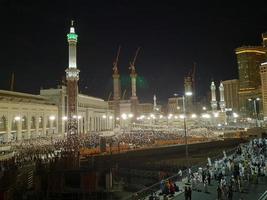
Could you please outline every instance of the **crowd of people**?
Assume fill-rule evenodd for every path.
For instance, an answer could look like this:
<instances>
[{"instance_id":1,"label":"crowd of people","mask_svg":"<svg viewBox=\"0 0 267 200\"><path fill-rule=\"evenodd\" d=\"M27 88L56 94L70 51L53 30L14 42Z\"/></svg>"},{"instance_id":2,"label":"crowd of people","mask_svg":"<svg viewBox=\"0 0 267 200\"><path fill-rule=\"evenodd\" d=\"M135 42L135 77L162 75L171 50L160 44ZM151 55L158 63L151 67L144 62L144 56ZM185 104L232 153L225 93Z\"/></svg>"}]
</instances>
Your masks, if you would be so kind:
<instances>
[{"instance_id":1,"label":"crowd of people","mask_svg":"<svg viewBox=\"0 0 267 200\"><path fill-rule=\"evenodd\" d=\"M192 191L210 193L215 191L210 191L211 181L217 183L216 194L218 200L232 200L234 196L234 192L245 192L249 184L258 184L259 180L263 181L267 179L267 139L253 139L248 143L239 145L235 152L228 157L224 151L224 156L222 159L216 160L212 163L209 157L208 162L205 167L200 167L193 171L189 168L189 179L186 178L186 183L184 187L184 192L185 200L192 200ZM157 194L150 195L151 199L158 199L158 195L167 195L172 196L175 192L180 190L173 190L174 182L170 183L173 178L160 181L160 192L156 195ZM176 177L178 182L182 181L183 172L180 169ZM165 199L169 199L166 196Z\"/></svg>"},{"instance_id":2,"label":"crowd of people","mask_svg":"<svg viewBox=\"0 0 267 200\"><path fill-rule=\"evenodd\" d=\"M233 199L234 192L244 192L249 183L258 184L259 179L265 178L266 180L267 174L267 139L253 139L247 144L243 144L238 147L235 153L227 157L225 153L223 160L216 160L212 165L210 161L205 169L200 168L197 172L191 174L190 179L192 190L197 191L201 191L201 187L208 194L208 187L210 184L212 178L218 182L217 189L217 200L223 200L227 199L229 200Z\"/></svg>"}]
</instances>

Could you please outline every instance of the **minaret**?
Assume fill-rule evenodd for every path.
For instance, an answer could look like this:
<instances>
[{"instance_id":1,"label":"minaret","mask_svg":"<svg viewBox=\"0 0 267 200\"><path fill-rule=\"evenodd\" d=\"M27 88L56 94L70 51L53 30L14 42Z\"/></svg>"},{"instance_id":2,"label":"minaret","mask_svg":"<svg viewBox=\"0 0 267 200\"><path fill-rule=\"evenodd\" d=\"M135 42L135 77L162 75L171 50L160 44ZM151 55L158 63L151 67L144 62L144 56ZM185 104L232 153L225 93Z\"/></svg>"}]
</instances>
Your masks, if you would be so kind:
<instances>
[{"instance_id":1,"label":"minaret","mask_svg":"<svg viewBox=\"0 0 267 200\"><path fill-rule=\"evenodd\" d=\"M118 61L121 47L119 46L116 58L114 62L113 63L113 102L115 114L115 118L116 117L120 116L120 107L119 102L121 98L121 92L120 77L118 69Z\"/></svg>"},{"instance_id":2,"label":"minaret","mask_svg":"<svg viewBox=\"0 0 267 200\"><path fill-rule=\"evenodd\" d=\"M211 90L211 107L213 111L217 110L217 106L216 95L216 87L214 83L214 81L212 81L211 84L210 88Z\"/></svg>"},{"instance_id":3,"label":"minaret","mask_svg":"<svg viewBox=\"0 0 267 200\"><path fill-rule=\"evenodd\" d=\"M130 62L130 66L129 68L131 71L130 75L131 79L131 87L132 91L131 96L131 109L133 114L136 115L137 113L138 98L136 92L136 82L137 74L135 68L135 63L139 50L140 52L140 47L136 50L135 56L132 62Z\"/></svg>"},{"instance_id":4,"label":"minaret","mask_svg":"<svg viewBox=\"0 0 267 200\"><path fill-rule=\"evenodd\" d=\"M188 112L192 112L193 110L193 100L192 95L187 96L187 94L192 94L192 77L190 76L186 76L188 77L184 77L184 94L186 95L185 104L186 102L186 107Z\"/></svg>"},{"instance_id":5,"label":"minaret","mask_svg":"<svg viewBox=\"0 0 267 200\"><path fill-rule=\"evenodd\" d=\"M153 106L153 110L156 111L157 106L156 99L156 95L154 95L153 98L154 103Z\"/></svg>"},{"instance_id":6,"label":"minaret","mask_svg":"<svg viewBox=\"0 0 267 200\"><path fill-rule=\"evenodd\" d=\"M220 94L220 104L219 102L221 110L222 111L226 110L225 109L224 93L224 87L221 81L219 88Z\"/></svg>"},{"instance_id":7,"label":"minaret","mask_svg":"<svg viewBox=\"0 0 267 200\"><path fill-rule=\"evenodd\" d=\"M79 74L80 70L78 68L77 70L76 57L76 48L78 35L75 32L73 21L71 23L70 31L67 35L67 38L69 46L69 65L67 69L65 70L66 74L67 86L68 108L68 134L69 136L73 134L78 134L78 128L77 113L78 105L77 101L78 93L78 86Z\"/></svg>"},{"instance_id":8,"label":"minaret","mask_svg":"<svg viewBox=\"0 0 267 200\"><path fill-rule=\"evenodd\" d=\"M121 90L120 81L120 77L118 69L118 60L120 52L121 47L119 45L119 48L117 54L116 59L113 63L113 100L115 101L119 101L121 96Z\"/></svg>"},{"instance_id":9,"label":"minaret","mask_svg":"<svg viewBox=\"0 0 267 200\"><path fill-rule=\"evenodd\" d=\"M131 98L136 98L137 100L136 89L136 82L137 74L135 70L135 66L133 65L130 66L131 72L130 76L131 78L131 90L132 88L131 93Z\"/></svg>"}]
</instances>

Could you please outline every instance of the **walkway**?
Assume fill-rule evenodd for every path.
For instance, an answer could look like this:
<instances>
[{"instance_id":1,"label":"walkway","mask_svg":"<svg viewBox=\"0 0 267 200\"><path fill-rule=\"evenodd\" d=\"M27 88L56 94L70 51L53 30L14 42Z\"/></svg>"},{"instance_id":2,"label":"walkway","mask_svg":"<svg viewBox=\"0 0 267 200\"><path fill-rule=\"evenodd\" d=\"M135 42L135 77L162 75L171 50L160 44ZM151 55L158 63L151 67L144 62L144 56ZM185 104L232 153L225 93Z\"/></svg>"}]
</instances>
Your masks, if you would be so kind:
<instances>
[{"instance_id":1,"label":"walkway","mask_svg":"<svg viewBox=\"0 0 267 200\"><path fill-rule=\"evenodd\" d=\"M267 177L262 177L259 181L259 183L257 184L248 184L246 181L244 191L243 193L238 192L234 192L233 195L233 200L240 200L238 199L247 200L258 200L262 193L267 190ZM216 200L217 198L217 188L218 182L214 181L213 180L210 186L208 186L208 193L203 192L203 187L201 188L202 192L193 191L192 196L192 200ZM178 195L171 199L175 200L183 200L185 199L184 194L182 195Z\"/></svg>"}]
</instances>

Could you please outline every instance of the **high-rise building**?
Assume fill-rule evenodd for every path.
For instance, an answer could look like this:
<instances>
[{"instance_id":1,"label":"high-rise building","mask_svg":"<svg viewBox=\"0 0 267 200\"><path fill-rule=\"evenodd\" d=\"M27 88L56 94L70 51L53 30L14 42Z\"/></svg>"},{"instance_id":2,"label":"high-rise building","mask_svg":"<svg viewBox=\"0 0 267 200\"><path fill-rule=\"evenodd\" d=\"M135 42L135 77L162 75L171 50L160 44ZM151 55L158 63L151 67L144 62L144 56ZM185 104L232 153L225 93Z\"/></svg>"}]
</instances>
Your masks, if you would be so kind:
<instances>
[{"instance_id":1,"label":"high-rise building","mask_svg":"<svg viewBox=\"0 0 267 200\"><path fill-rule=\"evenodd\" d=\"M239 99L238 95L239 89L239 80L237 79L231 79L233 80L228 80L222 81L222 83L224 87L224 95L225 105L227 109L231 109L236 112L239 111Z\"/></svg>"},{"instance_id":2,"label":"high-rise building","mask_svg":"<svg viewBox=\"0 0 267 200\"><path fill-rule=\"evenodd\" d=\"M261 97L261 89L260 84L261 86L260 73L260 65L265 61L266 57L266 50L267 49L262 46L242 46L244 47L236 48L235 52L237 56L238 67L239 77L239 108L241 113L245 115L247 115L250 111L249 112L251 106L250 105L248 101L249 98L256 97Z\"/></svg>"},{"instance_id":3,"label":"high-rise building","mask_svg":"<svg viewBox=\"0 0 267 200\"><path fill-rule=\"evenodd\" d=\"M262 42L263 46L263 47L267 48L267 32L263 33L262 32L262 36L263 44Z\"/></svg>"},{"instance_id":4,"label":"high-rise building","mask_svg":"<svg viewBox=\"0 0 267 200\"><path fill-rule=\"evenodd\" d=\"M260 80L259 67L261 63L265 61L265 59L266 51L264 47L260 46L244 46L236 49L235 52L237 56L239 79L240 90L257 89L260 85Z\"/></svg>"},{"instance_id":5,"label":"high-rise building","mask_svg":"<svg viewBox=\"0 0 267 200\"><path fill-rule=\"evenodd\" d=\"M267 119L267 62L263 63L262 63L260 67L261 82L262 96L263 111L263 115L264 119Z\"/></svg>"}]
</instances>

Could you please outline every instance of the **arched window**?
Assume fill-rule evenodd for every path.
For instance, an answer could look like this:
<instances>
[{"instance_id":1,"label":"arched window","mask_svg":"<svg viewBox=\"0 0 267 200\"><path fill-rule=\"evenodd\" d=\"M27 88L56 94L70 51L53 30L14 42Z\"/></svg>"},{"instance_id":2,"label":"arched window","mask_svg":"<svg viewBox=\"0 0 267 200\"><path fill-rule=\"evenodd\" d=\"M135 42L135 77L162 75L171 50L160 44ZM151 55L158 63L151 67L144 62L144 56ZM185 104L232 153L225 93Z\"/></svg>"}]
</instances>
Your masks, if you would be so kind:
<instances>
[{"instance_id":1,"label":"arched window","mask_svg":"<svg viewBox=\"0 0 267 200\"><path fill-rule=\"evenodd\" d=\"M0 131L6 131L7 130L6 123L6 117L4 116L3 115L0 119Z\"/></svg>"},{"instance_id":2,"label":"arched window","mask_svg":"<svg viewBox=\"0 0 267 200\"><path fill-rule=\"evenodd\" d=\"M36 122L35 117L32 117L30 123L30 125L31 129L35 129L36 127Z\"/></svg>"},{"instance_id":3,"label":"arched window","mask_svg":"<svg viewBox=\"0 0 267 200\"><path fill-rule=\"evenodd\" d=\"M27 128L27 119L25 115L22 119L22 130L26 130Z\"/></svg>"},{"instance_id":4,"label":"arched window","mask_svg":"<svg viewBox=\"0 0 267 200\"><path fill-rule=\"evenodd\" d=\"M39 117L39 128L43 128L43 117L41 117L43 116Z\"/></svg>"}]
</instances>

